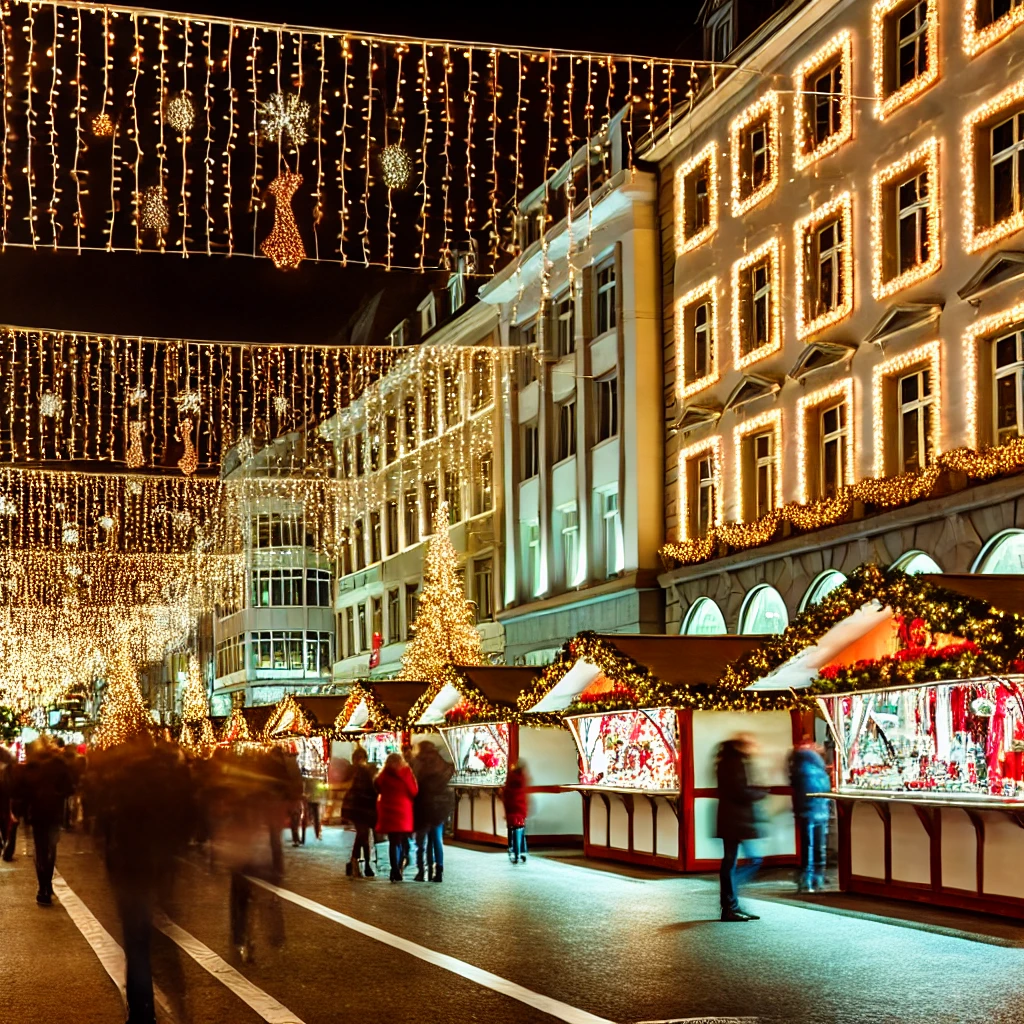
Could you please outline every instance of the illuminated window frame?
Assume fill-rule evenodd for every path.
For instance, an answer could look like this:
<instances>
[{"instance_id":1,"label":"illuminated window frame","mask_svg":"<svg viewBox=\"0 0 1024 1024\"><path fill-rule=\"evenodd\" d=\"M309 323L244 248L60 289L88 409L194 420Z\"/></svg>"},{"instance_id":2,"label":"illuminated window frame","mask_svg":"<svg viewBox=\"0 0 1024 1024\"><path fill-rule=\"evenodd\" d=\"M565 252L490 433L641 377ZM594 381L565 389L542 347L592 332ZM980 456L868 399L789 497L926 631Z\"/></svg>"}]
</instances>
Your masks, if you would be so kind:
<instances>
[{"instance_id":1,"label":"illuminated window frame","mask_svg":"<svg viewBox=\"0 0 1024 1024\"><path fill-rule=\"evenodd\" d=\"M883 120L932 86L940 77L938 6L937 0L928 0L926 15L927 25L926 39L928 68L925 73L916 77L887 96L885 94L885 76L887 55L885 51L886 19L908 0L879 0L872 8L871 28L873 63L874 93L876 100L874 111L877 118Z\"/></svg>"},{"instance_id":2,"label":"illuminated window frame","mask_svg":"<svg viewBox=\"0 0 1024 1024\"><path fill-rule=\"evenodd\" d=\"M979 125L998 115L1024 100L1024 79L1021 79L964 117L961 133L961 157L964 180L963 204L964 214L964 248L969 253L974 253L1024 228L1024 208L994 225L978 231L977 192L975 177L975 147Z\"/></svg>"},{"instance_id":3,"label":"illuminated window frame","mask_svg":"<svg viewBox=\"0 0 1024 1024\"><path fill-rule=\"evenodd\" d=\"M684 400L717 382L720 377L720 359L717 276L692 289L677 299L675 307L676 374L677 392L680 400ZM711 354L712 369L710 373L690 381L686 381L686 348L690 341L686 334L685 309L703 300L710 302Z\"/></svg>"},{"instance_id":4,"label":"illuminated window frame","mask_svg":"<svg viewBox=\"0 0 1024 1024\"><path fill-rule=\"evenodd\" d=\"M794 101L794 165L798 170L802 170L824 157L834 152L852 138L852 103L851 92L852 70L852 36L849 30L844 30L836 35L817 51L797 66L793 73L795 94ZM840 100L840 128L815 147L807 148L813 140L809 137L805 117L806 79L831 61L839 54L843 89Z\"/></svg>"},{"instance_id":5,"label":"illuminated window frame","mask_svg":"<svg viewBox=\"0 0 1024 1024\"><path fill-rule=\"evenodd\" d=\"M715 501L713 526L719 526L723 521L723 506L722 438L718 434L689 445L680 451L678 459L678 479L680 511L680 532L683 540L691 540L689 513L689 480L688 463L693 460L710 452L712 457L712 470L715 492Z\"/></svg>"},{"instance_id":6,"label":"illuminated window frame","mask_svg":"<svg viewBox=\"0 0 1024 1024\"><path fill-rule=\"evenodd\" d=\"M795 254L795 278L796 332L798 338L804 339L842 321L852 314L854 279L852 193L847 191L824 204L807 216L797 221L794 228ZM808 235L838 213L841 218L843 238L841 276L843 299L835 308L811 320L806 319L804 283L805 242Z\"/></svg>"},{"instance_id":7,"label":"illuminated window frame","mask_svg":"<svg viewBox=\"0 0 1024 1024\"><path fill-rule=\"evenodd\" d=\"M932 417L931 458L932 464L941 452L941 355L941 342L937 339L875 365L872 372L872 418L874 451L873 456L873 474L876 478L885 477L885 422L884 389L885 381L922 364L927 364L929 368L933 411Z\"/></svg>"},{"instance_id":8,"label":"illuminated window frame","mask_svg":"<svg viewBox=\"0 0 1024 1024\"><path fill-rule=\"evenodd\" d=\"M1015 6L1001 18L979 30L977 26L977 8L978 0L964 0L963 12L962 35L963 49L968 56L973 57L999 42L1024 23L1024 5Z\"/></svg>"},{"instance_id":9,"label":"illuminated window frame","mask_svg":"<svg viewBox=\"0 0 1024 1024\"><path fill-rule=\"evenodd\" d=\"M939 141L934 137L892 164L876 173L872 180L871 196L872 292L875 299L886 298L935 274L941 267L940 199L939 176ZM885 189L904 174L919 165L927 172L929 191L927 222L930 253L927 260L884 282L884 254L886 238L884 211Z\"/></svg>"},{"instance_id":10,"label":"illuminated window frame","mask_svg":"<svg viewBox=\"0 0 1024 1024\"><path fill-rule=\"evenodd\" d=\"M781 244L778 236L774 236L761 246L736 260L732 265L731 276L731 318L734 364L737 369L742 369L778 351L782 344L781 317ZM743 354L740 315L741 296L740 275L765 257L769 256L769 270L771 289L770 311L771 325L768 343Z\"/></svg>"},{"instance_id":11,"label":"illuminated window frame","mask_svg":"<svg viewBox=\"0 0 1024 1024\"><path fill-rule=\"evenodd\" d=\"M675 214L676 228L675 243L677 257L696 248L714 236L718 226L718 189L717 146L716 142L711 142L677 169L675 177ZM686 238L686 199L685 180L704 163L708 163L708 196L709 212L708 225L690 237Z\"/></svg>"},{"instance_id":12,"label":"illuminated window frame","mask_svg":"<svg viewBox=\"0 0 1024 1024\"><path fill-rule=\"evenodd\" d=\"M743 443L753 434L763 433L770 429L773 435L772 461L773 465L773 508L778 509L782 504L782 409L770 409L734 427L735 474L737 493L740 497L739 522L746 521L744 514L744 505L746 494L744 472Z\"/></svg>"},{"instance_id":13,"label":"illuminated window frame","mask_svg":"<svg viewBox=\"0 0 1024 1024\"><path fill-rule=\"evenodd\" d=\"M778 92L771 90L740 113L730 124L731 186L732 213L734 217L741 216L761 203L775 190L779 182L780 142L780 108ZM769 177L761 186L745 197L741 197L741 158L743 133L752 125L761 119L768 114L768 148L771 165Z\"/></svg>"},{"instance_id":14,"label":"illuminated window frame","mask_svg":"<svg viewBox=\"0 0 1024 1024\"><path fill-rule=\"evenodd\" d=\"M846 377L800 398L797 404L798 423L797 433L798 494L800 503L806 504L809 500L807 461L807 417L821 406L837 398L842 398L847 407L848 424L844 465L845 486L853 483L855 421L853 400L854 396L854 382L852 377Z\"/></svg>"},{"instance_id":15,"label":"illuminated window frame","mask_svg":"<svg viewBox=\"0 0 1024 1024\"><path fill-rule=\"evenodd\" d=\"M981 318L970 325L963 335L963 364L965 376L965 443L972 449L979 448L979 419L978 400L979 382L978 378L979 368L978 350L980 343L992 337L1007 328L1024 323L1024 301L1003 311Z\"/></svg>"}]
</instances>

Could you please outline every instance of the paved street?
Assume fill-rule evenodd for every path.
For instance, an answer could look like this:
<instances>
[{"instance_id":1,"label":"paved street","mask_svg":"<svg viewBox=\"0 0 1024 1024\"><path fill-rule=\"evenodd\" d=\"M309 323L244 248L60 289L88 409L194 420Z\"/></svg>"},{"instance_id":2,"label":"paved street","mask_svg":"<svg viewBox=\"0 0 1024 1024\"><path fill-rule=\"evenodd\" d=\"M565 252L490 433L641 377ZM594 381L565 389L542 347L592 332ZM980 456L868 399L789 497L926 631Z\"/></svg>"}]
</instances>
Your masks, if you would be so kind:
<instances>
[{"instance_id":1,"label":"paved street","mask_svg":"<svg viewBox=\"0 0 1024 1024\"><path fill-rule=\"evenodd\" d=\"M749 907L763 916L761 922L729 925L715 921L718 894L713 881L628 874L587 866L575 857L537 856L516 870L501 853L451 847L443 885L346 880L343 870L344 834L332 828L321 845L288 850L283 910L288 942L279 953L266 946L257 921L255 963L241 964L229 943L225 876L210 872L197 854L182 865L177 902L154 945L155 976L162 995L161 1020L181 1024L257 1024L262 1021L314 1024L355 1020L477 1022L569 1021L588 1024L740 1017L763 1022L974 1024L1019 1021L1024 990L1024 930L1000 921L914 910L911 921L880 917L893 907L824 896L797 902L784 878L769 878L752 890ZM75 918L100 952L121 934L101 866L84 836L64 836L58 857L65 907L39 908L34 903L34 877L22 842L15 863L0 867L0 925L5 1021L102 1023L124 1019L116 989Z\"/></svg>"}]
</instances>

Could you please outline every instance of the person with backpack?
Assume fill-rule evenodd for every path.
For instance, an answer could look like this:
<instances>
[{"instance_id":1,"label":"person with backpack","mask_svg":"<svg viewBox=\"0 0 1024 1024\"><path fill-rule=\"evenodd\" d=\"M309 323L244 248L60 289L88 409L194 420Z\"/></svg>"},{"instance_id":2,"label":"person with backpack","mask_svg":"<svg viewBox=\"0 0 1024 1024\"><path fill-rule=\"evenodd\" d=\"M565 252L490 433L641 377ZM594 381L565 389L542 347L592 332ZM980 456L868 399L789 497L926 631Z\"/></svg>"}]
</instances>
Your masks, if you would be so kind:
<instances>
[{"instance_id":1,"label":"person with backpack","mask_svg":"<svg viewBox=\"0 0 1024 1024\"><path fill-rule=\"evenodd\" d=\"M789 766L794 815L800 831L801 869L798 881L798 891L809 893L823 889L825 884L826 853L830 811L829 798L810 796L816 793L828 793L831 789L831 780L823 758L813 742L805 738L790 754Z\"/></svg>"}]
</instances>

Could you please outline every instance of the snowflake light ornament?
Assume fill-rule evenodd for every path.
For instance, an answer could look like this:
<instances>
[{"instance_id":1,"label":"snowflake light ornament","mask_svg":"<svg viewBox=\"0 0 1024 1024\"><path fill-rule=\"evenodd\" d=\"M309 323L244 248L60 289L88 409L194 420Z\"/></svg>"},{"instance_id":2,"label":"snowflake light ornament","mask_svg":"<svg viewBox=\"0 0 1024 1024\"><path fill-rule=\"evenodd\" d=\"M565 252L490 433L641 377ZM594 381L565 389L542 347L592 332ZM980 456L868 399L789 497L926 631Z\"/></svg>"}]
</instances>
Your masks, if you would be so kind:
<instances>
[{"instance_id":1,"label":"snowflake light ornament","mask_svg":"<svg viewBox=\"0 0 1024 1024\"><path fill-rule=\"evenodd\" d=\"M130 396L130 400L133 405L139 405L146 400L148 396L148 392L146 388L140 386L133 390Z\"/></svg>"},{"instance_id":2,"label":"snowflake light ornament","mask_svg":"<svg viewBox=\"0 0 1024 1024\"><path fill-rule=\"evenodd\" d=\"M0 516L11 518L17 517L18 512L17 506L14 501L4 495L0 495Z\"/></svg>"},{"instance_id":3,"label":"snowflake light ornament","mask_svg":"<svg viewBox=\"0 0 1024 1024\"><path fill-rule=\"evenodd\" d=\"M274 399L274 409L279 415L283 415L287 413L289 409L289 403L287 398L283 395L277 395Z\"/></svg>"},{"instance_id":4,"label":"snowflake light ornament","mask_svg":"<svg viewBox=\"0 0 1024 1024\"><path fill-rule=\"evenodd\" d=\"M106 531L108 531L113 528L115 520L111 516L106 515L99 517L98 523L100 527Z\"/></svg>"},{"instance_id":5,"label":"snowflake light ornament","mask_svg":"<svg viewBox=\"0 0 1024 1024\"><path fill-rule=\"evenodd\" d=\"M181 392L175 401L180 415L192 415L196 414L200 411L201 403L201 396L199 392L190 389Z\"/></svg>"},{"instance_id":6,"label":"snowflake light ornament","mask_svg":"<svg viewBox=\"0 0 1024 1024\"><path fill-rule=\"evenodd\" d=\"M53 418L59 415L62 407L61 399L50 390L48 390L41 396L39 406L41 416L48 418Z\"/></svg>"},{"instance_id":7,"label":"snowflake light ornament","mask_svg":"<svg viewBox=\"0 0 1024 1024\"><path fill-rule=\"evenodd\" d=\"M184 510L175 513L173 518L175 526L183 530L188 528L192 522L192 517L189 512Z\"/></svg>"},{"instance_id":8,"label":"snowflake light ornament","mask_svg":"<svg viewBox=\"0 0 1024 1024\"><path fill-rule=\"evenodd\" d=\"M126 485L129 493L136 496L142 494L142 483L136 480L129 480Z\"/></svg>"},{"instance_id":9,"label":"snowflake light ornament","mask_svg":"<svg viewBox=\"0 0 1024 1024\"><path fill-rule=\"evenodd\" d=\"M62 531L62 540L65 546L77 546L79 539L79 531L76 524L67 524Z\"/></svg>"},{"instance_id":10,"label":"snowflake light ornament","mask_svg":"<svg viewBox=\"0 0 1024 1024\"><path fill-rule=\"evenodd\" d=\"M308 123L310 116L310 105L297 94L276 92L257 108L260 133L264 139L270 142L280 142L285 134L294 146L299 147L309 139Z\"/></svg>"}]
</instances>

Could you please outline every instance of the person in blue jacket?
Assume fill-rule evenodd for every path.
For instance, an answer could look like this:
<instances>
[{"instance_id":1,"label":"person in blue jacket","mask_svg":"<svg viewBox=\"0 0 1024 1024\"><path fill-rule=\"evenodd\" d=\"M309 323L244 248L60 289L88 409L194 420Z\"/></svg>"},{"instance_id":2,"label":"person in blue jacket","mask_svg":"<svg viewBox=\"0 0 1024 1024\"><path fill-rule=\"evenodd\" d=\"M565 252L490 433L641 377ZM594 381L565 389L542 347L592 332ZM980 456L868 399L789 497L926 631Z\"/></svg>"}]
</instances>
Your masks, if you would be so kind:
<instances>
[{"instance_id":1,"label":"person in blue jacket","mask_svg":"<svg viewBox=\"0 0 1024 1024\"><path fill-rule=\"evenodd\" d=\"M793 751L790 758L790 774L794 814L800 831L801 847L801 870L797 888L802 892L820 891L825 885L826 850L830 811L829 798L810 796L816 793L828 793L831 789L831 780L824 761L813 741L804 739Z\"/></svg>"}]
</instances>

